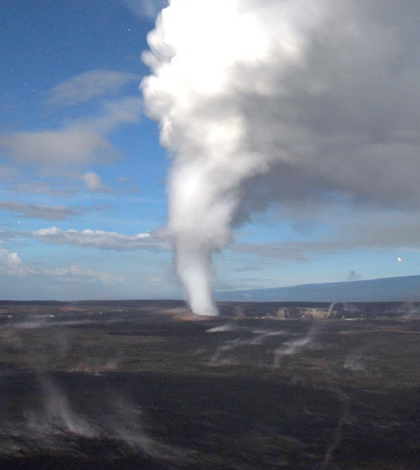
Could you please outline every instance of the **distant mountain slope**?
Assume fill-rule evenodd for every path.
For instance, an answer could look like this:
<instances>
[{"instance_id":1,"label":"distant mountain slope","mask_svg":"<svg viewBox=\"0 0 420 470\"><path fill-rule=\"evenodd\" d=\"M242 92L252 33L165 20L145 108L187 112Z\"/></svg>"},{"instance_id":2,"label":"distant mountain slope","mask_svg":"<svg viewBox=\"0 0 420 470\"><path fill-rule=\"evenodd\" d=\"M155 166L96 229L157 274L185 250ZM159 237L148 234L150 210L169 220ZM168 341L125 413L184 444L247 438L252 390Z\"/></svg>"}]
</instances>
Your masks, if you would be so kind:
<instances>
[{"instance_id":1,"label":"distant mountain slope","mask_svg":"<svg viewBox=\"0 0 420 470\"><path fill-rule=\"evenodd\" d=\"M216 293L215 298L219 300L246 301L282 301L317 302L371 302L394 301L420 301L420 275L403 277L385 278L370 280L316 284L300 285L288 287L222 292Z\"/></svg>"}]
</instances>

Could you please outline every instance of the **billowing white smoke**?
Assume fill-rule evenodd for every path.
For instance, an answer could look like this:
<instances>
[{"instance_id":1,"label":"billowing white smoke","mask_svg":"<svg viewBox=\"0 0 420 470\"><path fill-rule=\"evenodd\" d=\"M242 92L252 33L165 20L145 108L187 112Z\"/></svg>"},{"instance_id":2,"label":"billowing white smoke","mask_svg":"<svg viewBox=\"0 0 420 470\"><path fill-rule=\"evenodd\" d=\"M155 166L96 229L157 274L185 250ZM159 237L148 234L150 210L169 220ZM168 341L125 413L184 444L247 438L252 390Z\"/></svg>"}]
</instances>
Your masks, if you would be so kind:
<instances>
[{"instance_id":1,"label":"billowing white smoke","mask_svg":"<svg viewBox=\"0 0 420 470\"><path fill-rule=\"evenodd\" d=\"M417 27L413 21L402 30L402 18L416 17L417 2L402 0L405 8L381 0L196 0L171 0L158 18L155 29L147 36L150 49L143 57L153 72L141 84L148 114L160 123L162 145L169 149L173 160L168 189L168 228L174 242L176 270L185 288L191 308L197 314L217 314L211 295L212 285L211 254L231 241L231 225L246 220L251 211L263 209L274 198L296 205L315 197L318 201L331 200L332 195L343 195L350 200L386 203L410 199L414 178L404 172L395 172L395 151L414 167L414 175L419 174L418 148L411 148L407 140L418 135L419 111L407 97L407 90L418 86L409 72L411 64L401 58L404 42ZM382 180L374 182L371 175L380 164ZM409 49L414 58L417 47Z\"/></svg>"}]
</instances>

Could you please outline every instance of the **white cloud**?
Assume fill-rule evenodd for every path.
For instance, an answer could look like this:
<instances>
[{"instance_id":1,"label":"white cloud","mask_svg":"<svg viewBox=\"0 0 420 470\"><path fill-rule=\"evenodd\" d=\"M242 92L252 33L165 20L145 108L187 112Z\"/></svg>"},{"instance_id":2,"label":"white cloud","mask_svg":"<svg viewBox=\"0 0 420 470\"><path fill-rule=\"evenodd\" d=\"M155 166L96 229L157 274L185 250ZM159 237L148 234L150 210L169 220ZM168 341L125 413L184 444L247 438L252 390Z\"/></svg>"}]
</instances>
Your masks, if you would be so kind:
<instances>
[{"instance_id":1,"label":"white cloud","mask_svg":"<svg viewBox=\"0 0 420 470\"><path fill-rule=\"evenodd\" d=\"M16 212L20 217L50 220L61 220L82 214L80 210L62 206L49 206L36 204L5 201L0 201L0 210L6 210Z\"/></svg>"},{"instance_id":2,"label":"white cloud","mask_svg":"<svg viewBox=\"0 0 420 470\"><path fill-rule=\"evenodd\" d=\"M18 254L18 253L10 251L6 249L0 247L0 282L3 278L20 278L29 275L35 274L34 270L24 264ZM4 284L4 279L2 281ZM6 286L8 284L6 281Z\"/></svg>"},{"instance_id":3,"label":"white cloud","mask_svg":"<svg viewBox=\"0 0 420 470\"><path fill-rule=\"evenodd\" d=\"M74 105L107 95L112 95L117 93L121 87L128 83L140 81L140 76L132 73L119 72L108 70L92 70L73 77L68 80L57 85L51 90L50 95L49 104L68 105Z\"/></svg>"},{"instance_id":4,"label":"white cloud","mask_svg":"<svg viewBox=\"0 0 420 470\"><path fill-rule=\"evenodd\" d=\"M20 271L22 267L22 262L17 253L15 252L10 252L6 249L0 248L0 267L4 269L11 270L12 274Z\"/></svg>"},{"instance_id":5,"label":"white cloud","mask_svg":"<svg viewBox=\"0 0 420 470\"><path fill-rule=\"evenodd\" d=\"M78 125L57 130L32 132L21 132L7 135L0 138L0 144L7 149L14 160L23 163L33 163L41 165L49 165L58 167L64 164L80 164L100 161L107 157L112 156L115 152L110 144L101 134L90 129Z\"/></svg>"},{"instance_id":6,"label":"white cloud","mask_svg":"<svg viewBox=\"0 0 420 470\"><path fill-rule=\"evenodd\" d=\"M86 229L82 231L71 229L64 231L56 227L51 227L30 232L25 232L24 235L49 244L74 246L94 248L105 250L126 251L131 251L144 249L151 250L160 249L168 249L168 244L161 236L156 233L142 233L135 235L125 235L114 232L110 232Z\"/></svg>"},{"instance_id":7,"label":"white cloud","mask_svg":"<svg viewBox=\"0 0 420 470\"><path fill-rule=\"evenodd\" d=\"M112 191L108 187L103 184L100 178L96 173L91 172L87 172L80 176L81 180L85 183L87 189L91 192L100 192L104 193Z\"/></svg>"},{"instance_id":8,"label":"white cloud","mask_svg":"<svg viewBox=\"0 0 420 470\"><path fill-rule=\"evenodd\" d=\"M64 172L67 166L72 164L81 165L92 163L100 163L115 157L118 153L107 138L107 134L113 131L121 125L138 122L142 111L140 99L135 96L122 99L104 102L102 112L99 116L75 120L58 129L26 132L18 132L0 136L0 145L12 159L20 163L31 163Z\"/></svg>"}]
</instances>

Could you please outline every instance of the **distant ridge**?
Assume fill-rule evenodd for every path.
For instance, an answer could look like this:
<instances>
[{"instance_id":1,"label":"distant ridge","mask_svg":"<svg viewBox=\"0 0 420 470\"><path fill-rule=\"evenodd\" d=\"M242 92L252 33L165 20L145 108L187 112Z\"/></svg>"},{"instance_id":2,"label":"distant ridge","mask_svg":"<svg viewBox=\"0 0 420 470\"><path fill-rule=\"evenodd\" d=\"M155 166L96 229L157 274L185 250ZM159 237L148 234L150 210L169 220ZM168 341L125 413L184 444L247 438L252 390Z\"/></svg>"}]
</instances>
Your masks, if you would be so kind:
<instances>
[{"instance_id":1,"label":"distant ridge","mask_svg":"<svg viewBox=\"0 0 420 470\"><path fill-rule=\"evenodd\" d=\"M263 302L274 301L319 302L389 302L400 301L404 302L415 301L420 301L420 275L400 277L386 278L370 280L328 283L310 284L287 287L260 289L243 290L223 292L218 292L215 296L217 300L246 301L259 301Z\"/></svg>"}]
</instances>

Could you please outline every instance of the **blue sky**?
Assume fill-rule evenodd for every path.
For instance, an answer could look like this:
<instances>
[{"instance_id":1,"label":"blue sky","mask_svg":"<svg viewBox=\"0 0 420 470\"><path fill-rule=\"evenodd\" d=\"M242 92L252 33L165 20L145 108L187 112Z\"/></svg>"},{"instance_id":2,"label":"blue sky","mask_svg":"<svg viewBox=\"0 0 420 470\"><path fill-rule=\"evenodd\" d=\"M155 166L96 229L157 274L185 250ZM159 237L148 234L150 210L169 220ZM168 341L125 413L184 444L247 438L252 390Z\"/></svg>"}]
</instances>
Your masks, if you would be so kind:
<instances>
[{"instance_id":1,"label":"blue sky","mask_svg":"<svg viewBox=\"0 0 420 470\"><path fill-rule=\"evenodd\" d=\"M0 45L2 61L0 76L0 297L6 299L95 299L180 297L182 292L173 268L171 247L164 230L167 220L166 183L171 163L159 142L158 124L147 117L139 84L150 71L140 58L147 47L146 35L154 28L154 3L116 0L40 0L3 0L0 7ZM395 164L399 169L395 178L410 182L402 196L389 192L343 191L344 183L329 186L298 203L289 201L289 193L280 192L258 205L258 195L250 197L252 208L243 220L238 216L231 244L214 254L215 288L219 290L259 288L419 274L419 207L417 195L410 200L412 175L418 168L396 160Z\"/></svg>"}]
</instances>

